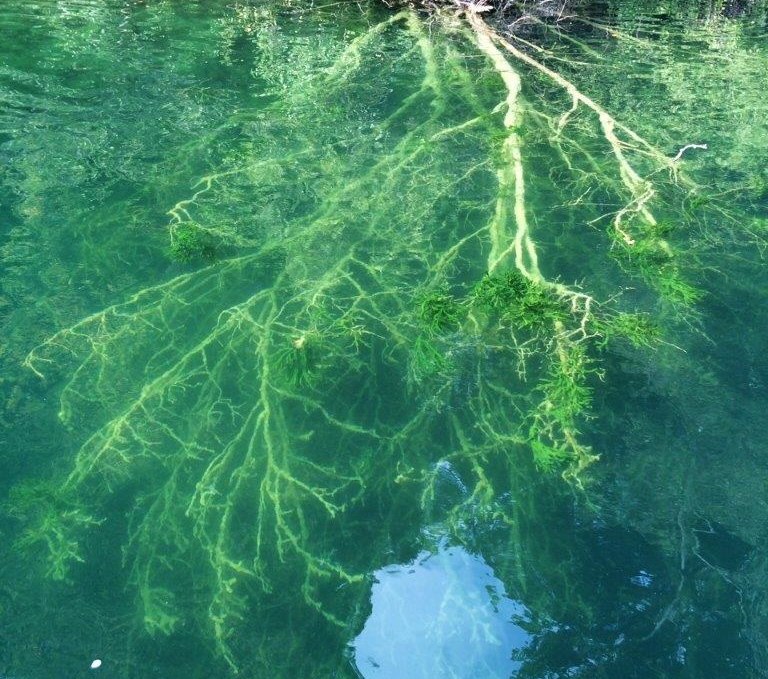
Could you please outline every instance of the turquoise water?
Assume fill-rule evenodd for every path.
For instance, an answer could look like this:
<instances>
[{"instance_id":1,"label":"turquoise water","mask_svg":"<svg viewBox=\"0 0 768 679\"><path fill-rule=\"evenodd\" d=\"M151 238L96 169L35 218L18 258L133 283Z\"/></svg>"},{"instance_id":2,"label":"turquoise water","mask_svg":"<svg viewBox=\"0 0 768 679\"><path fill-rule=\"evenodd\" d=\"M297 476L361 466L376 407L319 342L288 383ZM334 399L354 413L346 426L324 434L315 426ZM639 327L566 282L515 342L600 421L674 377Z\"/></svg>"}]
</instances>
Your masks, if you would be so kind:
<instances>
[{"instance_id":1,"label":"turquoise water","mask_svg":"<svg viewBox=\"0 0 768 679\"><path fill-rule=\"evenodd\" d=\"M594 8L595 22L524 26L513 46L537 62L498 46L522 82L517 121L504 123L509 91L470 23L350 2L306 9L292 3L11 1L0 7L0 363L0 492L0 676L17 677L459 677L760 677L768 673L766 533L768 363L766 356L768 193L765 16L681 7L662 16L640 6ZM618 147L585 100L569 114L573 98L548 68L565 77L613 121Z\"/></svg>"}]
</instances>

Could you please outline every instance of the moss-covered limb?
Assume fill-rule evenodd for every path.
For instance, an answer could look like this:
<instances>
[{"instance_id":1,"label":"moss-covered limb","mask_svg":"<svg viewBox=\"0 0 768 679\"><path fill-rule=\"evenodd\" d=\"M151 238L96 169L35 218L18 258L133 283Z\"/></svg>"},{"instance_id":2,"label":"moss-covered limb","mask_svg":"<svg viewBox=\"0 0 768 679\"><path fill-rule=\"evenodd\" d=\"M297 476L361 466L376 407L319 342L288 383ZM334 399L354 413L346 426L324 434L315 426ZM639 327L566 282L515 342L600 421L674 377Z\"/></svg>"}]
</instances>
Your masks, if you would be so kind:
<instances>
[{"instance_id":1,"label":"moss-covered limb","mask_svg":"<svg viewBox=\"0 0 768 679\"><path fill-rule=\"evenodd\" d=\"M413 14L410 10L403 10L376 24L350 41L344 48L335 61L326 71L324 81L330 85L346 81L350 76L365 63L364 58L365 50L372 42L393 25L402 21L411 23Z\"/></svg>"},{"instance_id":2,"label":"moss-covered limb","mask_svg":"<svg viewBox=\"0 0 768 679\"><path fill-rule=\"evenodd\" d=\"M492 247L488 268L490 273L511 254L515 253L515 267L531 284L519 293L530 296L540 286L542 301L548 298L544 290L570 301L571 311L579 319L577 328L567 331L557 314L552 316L554 343L551 376L539 386L544 396L527 434L538 464L545 469L551 469L555 463L568 464L569 477L574 478L596 457L578 441L577 418L582 417L589 403L589 395L584 385L586 375L581 364L579 343L595 334L588 326L592 319L593 300L589 295L571 290L562 284L545 281L540 273L535 245L530 235L526 211L523 164L520 139L516 129L519 124L520 77L495 45L493 33L477 15L469 12L467 18L474 31L479 49L489 57L504 83L507 95L504 125L509 131L505 146L507 161L499 170L499 198L492 228ZM505 214L507 202L513 202L516 231L511 243L500 227L509 219ZM539 303L532 300L528 313L541 313ZM514 187L514 198L510 197L510 187Z\"/></svg>"},{"instance_id":3,"label":"moss-covered limb","mask_svg":"<svg viewBox=\"0 0 768 679\"><path fill-rule=\"evenodd\" d=\"M491 61L502 79L506 91L504 125L508 132L504 147L506 161L497 171L499 185L496 212L490 228L492 246L487 269L491 273L514 252L515 267L527 278L538 283L544 282L539 267L535 244L530 234L525 196L525 183L521 143L518 128L521 124L520 96L521 84L520 77L495 44L495 35L476 13L468 12L467 18L474 31L479 48ZM592 300L589 295L573 291L561 284L547 283L557 294L572 299L573 308L582 310L582 332L586 333L586 325L589 319ZM510 202L514 205L512 218L515 225L514 238L506 234L506 224L510 219L506 212Z\"/></svg>"},{"instance_id":4,"label":"moss-covered limb","mask_svg":"<svg viewBox=\"0 0 768 679\"><path fill-rule=\"evenodd\" d=\"M652 200L656 193L651 183L641 177L627 159L624 150L624 144L620 141L615 132L617 124L614 118L587 98L589 107L598 113L598 118L605 138L608 142L615 158L621 181L631 197L630 201L620 208L613 217L612 223L614 230L627 246L635 245L635 240L624 225L628 217L636 214L641 216L646 224L652 226L656 224L656 219L648 208L648 203ZM569 92L573 97L572 107L561 116L557 123L556 132L557 138L561 138L563 130L570 117L576 110L579 103L585 103L577 95L578 91L570 85ZM523 53L516 50L512 53L516 56Z\"/></svg>"},{"instance_id":5,"label":"moss-covered limb","mask_svg":"<svg viewBox=\"0 0 768 679\"><path fill-rule=\"evenodd\" d=\"M586 354L586 341L598 339L600 330L591 298L557 294L557 285L530 282L522 273L513 270L504 275L490 274L481 281L466 301L457 300L442 293L433 293L422 304L421 314L427 330L436 336L433 341L427 336L418 339L413 351L422 353L435 376L442 375L446 385L456 380L456 373L459 368L469 388L464 405L472 415L473 429L480 435L473 443L474 449L490 451L529 444L540 468L547 471L562 469L566 478L580 484L579 476L590 463L598 458L579 439L579 427L588 418L591 396L588 381L594 370ZM478 334L476 349L457 365L453 358L454 349L445 350L439 335L450 332L465 317ZM531 415L526 382L532 378L537 402ZM442 392L442 398L451 398L454 386Z\"/></svg>"},{"instance_id":6,"label":"moss-covered limb","mask_svg":"<svg viewBox=\"0 0 768 679\"><path fill-rule=\"evenodd\" d=\"M7 499L1 506L3 512L25 525L16 542L18 548L42 557L46 574L54 580L69 580L72 565L84 562L83 537L91 530L103 523L103 519L93 516L76 495L71 495L54 482L47 480L32 480L12 488Z\"/></svg>"},{"instance_id":7,"label":"moss-covered limb","mask_svg":"<svg viewBox=\"0 0 768 679\"><path fill-rule=\"evenodd\" d=\"M33 354L31 362L60 349L86 352L86 359L62 396L69 412L73 402L86 400L81 381L98 365L98 386L106 395L114 385L109 378L122 346L143 354L150 377L126 408L87 440L80 452L68 485L75 489L99 484L100 477L112 488L154 466L166 469L175 457L176 467L137 522L130 552L147 628L161 632L171 630L177 617L163 582L163 569L179 562L159 564L153 551L159 530L170 540L162 542L173 553L197 549L179 535L187 521L174 509L190 491L189 482L201 473L192 469L213 458L188 504L187 519L194 522L196 539L212 565L210 620L220 641L243 605L233 583L249 576L263 582L274 549L281 559L299 558L306 564L307 594L316 578L340 577L345 571L307 548L306 506L314 503L332 519L343 509L335 500L341 485L356 481L334 469L299 459L296 449L302 439L286 434L286 417L282 412L294 389L307 386L293 381L289 388L273 387L270 382L281 379L279 341L290 350L302 351L305 347L294 344L317 311L333 303L332 318L365 315L383 326L373 336L389 329L388 335L405 334L393 323L390 303L403 304L391 292L370 290L382 271L347 255L316 280L303 281L307 288L294 293L287 276L276 277L267 288L209 318L210 327L199 343L188 346L180 334L188 317L175 308L180 304L192 314L197 310L190 304L201 280L185 275L154 291L136 308L130 303L95 316L74 332L65 333ZM227 552L223 544L233 532L231 513L240 501L238 488L257 483L259 506L255 550L259 567L243 566L243 560ZM311 396L294 395L302 410L321 413L325 428L337 425L343 436L382 436L369 428L342 419L325 408L315 408ZM200 277L209 285L218 274L223 288L250 270L238 258L204 270ZM243 405L247 379L260 379L258 409L245 414ZM198 416L193 429L175 414L185 402ZM330 490L300 480L297 469L336 485ZM250 364L248 345L256 340L261 363ZM233 658L224 640L219 647L224 658ZM268 453L265 465L255 458L266 447ZM334 324L331 340L337 340L342 324ZM238 479L234 490L224 480L233 476ZM172 458L159 452L170 448L178 452ZM77 348L81 335L92 340ZM241 375L233 386L227 375ZM256 266L258 258L248 256L245 260ZM91 328L99 328L96 338L90 335ZM348 291L338 295L340 285Z\"/></svg>"},{"instance_id":8,"label":"moss-covered limb","mask_svg":"<svg viewBox=\"0 0 768 679\"><path fill-rule=\"evenodd\" d=\"M313 578L339 578L347 582L359 581L360 576L352 575L339 566L311 552L306 545L310 538L306 515L312 508L305 503L307 498L315 502L332 518L345 509L336 499L348 484L362 484L362 478L345 477L332 468L326 468L296 455L296 445L291 440L281 401L272 394L269 337L268 327L257 350L262 358L259 406L248 416L251 432L244 448L244 459L234 465L232 476L235 480L231 493L233 498L226 502L219 521L211 532L216 538L216 549L211 551L214 571L219 579L228 578L227 569L232 561L227 554L232 547L226 543L234 528L230 524L234 501L244 485L254 483L258 489L258 518L255 528L255 552L253 567L263 586L269 587L269 575L264 571L266 542L274 540L279 558L285 560L291 549L305 562L305 595L310 605L320 608L307 585ZM227 595L234 585L228 579L220 583L212 605L212 614L217 636L221 641L230 621L230 607ZM334 487L326 488L304 482L294 471L302 467ZM221 473L210 466L202 478L203 484L208 477L221 478ZM203 511L196 523L207 522L207 511ZM223 655L230 661L230 655L225 646ZM236 437L230 446L236 447L240 442Z\"/></svg>"},{"instance_id":9,"label":"moss-covered limb","mask_svg":"<svg viewBox=\"0 0 768 679\"><path fill-rule=\"evenodd\" d=\"M582 104L598 115L599 121L619 165L622 169L622 178L634 182L640 180L639 175L625 159L622 149L625 145L616 135L616 130L618 130L636 144L639 150L647 154L662 166L671 168L673 161L633 130L617 121L610 113L591 98L582 92L566 78L517 48L491 28L479 15L467 13L473 25L479 25L496 42L517 60L533 68L564 89L576 104ZM563 129L568 118L559 126ZM570 117L570 111L563 115Z\"/></svg>"},{"instance_id":10,"label":"moss-covered limb","mask_svg":"<svg viewBox=\"0 0 768 679\"><path fill-rule=\"evenodd\" d=\"M459 90L444 91L441 84L445 74L441 72L439 78L436 72L437 66L435 47L427 36L416 15L409 15L406 26L423 55L425 77L417 90L425 103L429 105L429 116L424 116L422 112L407 96L396 110L378 124L381 132L388 128L396 127L396 121L406 115L418 116L418 123L398 138L398 145L403 152L386 153L381 156L382 163L366 164L363 171L354 175L348 184L348 195L359 193L366 181L375 177L380 180L382 172L387 171L384 177L392 177L409 165L419 163L422 155L434 151L429 145L423 143L424 134L437 142L446 142L460 134L472 130L465 125L473 119L452 122L445 114L448 97L452 105L460 98L471 94L469 81ZM232 168L205 178L206 184L190 198L180 202L180 206L187 211L183 218L192 217L196 221L210 228L205 219L189 211L192 205L204 198L216 200L217 196L210 193L211 184L245 173L249 166ZM320 150L309 140L309 148L301 151L300 163L310 167L323 155L329 156L330 163L354 166L346 150L344 157L335 156L333 143ZM252 167L257 173L274 165L274 161L267 160ZM321 100L329 97L329 92L321 90L317 91ZM328 205L328 216L332 215L336 210L335 206ZM298 154L288 155L281 162L288 162ZM314 212L313 219L319 225L318 213ZM237 246L239 238L236 234L232 242ZM395 159L397 164L387 168ZM348 144L346 140L335 145ZM175 213L172 222L179 218ZM410 154L404 151L410 147Z\"/></svg>"},{"instance_id":11,"label":"moss-covered limb","mask_svg":"<svg viewBox=\"0 0 768 679\"><path fill-rule=\"evenodd\" d=\"M210 174L198 179L192 187L193 191L191 196L178 201L168 212L170 219L170 233L172 243L181 225L191 222L196 224L191 211L200 202L201 198L212 191L216 185L233 176L247 173L259 175L270 171L279 169L282 164L298 160L314 151L311 146L301 151L286 154L281 158L261 160L220 172ZM227 243L233 246L243 248L252 248L260 244L243 236L233 229L221 230L221 225L216 225L200 225L206 232L220 239L226 239ZM239 122L236 117L229 125L238 126Z\"/></svg>"},{"instance_id":12,"label":"moss-covered limb","mask_svg":"<svg viewBox=\"0 0 768 679\"><path fill-rule=\"evenodd\" d=\"M530 412L530 404L515 397L498 384L489 385L488 393L495 400L505 398L509 404L506 408L517 410L518 416L516 428L510 431L508 423L501 423L508 431L488 431L498 441L526 442L530 445L537 465L544 471L563 470L565 478L580 484L579 477L586 467L597 458L580 439L579 428L589 417L591 403L590 376L594 371L587 356L587 341L597 336L597 331L591 327L595 320L580 310L574 311L566 305L559 308L548 303L546 307L529 307L524 314L542 314L531 318L532 325L527 330L515 330L519 333L531 333L532 337L522 344L517 340L519 358L517 372L521 381L537 376L533 393L537 402ZM482 405L478 414L479 421L488 421L482 412L493 413L493 402ZM590 327L588 336L584 334L587 321Z\"/></svg>"},{"instance_id":13,"label":"moss-covered limb","mask_svg":"<svg viewBox=\"0 0 768 679\"><path fill-rule=\"evenodd\" d=\"M475 14L469 12L465 15L475 34L478 46L490 59L505 85L507 113L513 120L518 110L519 76L509 75L514 71L500 48L519 61L543 73L566 91L572 99L571 107L551 124L556 145L564 156L562 142L566 128L581 104L596 114L600 132L612 153L618 175L618 182L608 177L590 153L576 141L574 146L592 165L597 179L605 182L606 187L620 195L622 190L629 193L631 199L611 215L613 237L639 265L640 274L665 298L687 307L696 300L696 292L680 278L678 267L671 261L674 256L658 222L648 206L657 193L649 178L643 178L627 158L627 151L638 153L652 160L656 167L651 174L668 169L674 180L679 179L674 167L675 159L666 157L630 129L623 126L593 100L579 92L572 84L498 36ZM558 460L561 464L569 461L566 476L578 482L579 473L597 457L578 440L579 422L587 415L590 398L586 385L589 372L581 358L584 340L599 340L604 332L616 338L621 334L622 320L613 329L599 320L605 314L589 294L540 278L538 282L556 296L569 303L571 318L553 318L549 377L539 385L543 398L537 409L528 436L541 467L546 467ZM510 203L514 205L515 238L503 254L515 254L515 267L526 277L535 281L529 261L537 262L535 244L531 238L526 216L523 163L519 134L514 129L506 141L506 166L499 169L500 196L506 190L505 202L497 211L497 215L511 221L504 211ZM643 254L650 247L666 260L652 265ZM627 321L626 330L638 343L640 330ZM621 141L619 134L629 138L631 145ZM643 225L639 229L634 218L639 218Z\"/></svg>"},{"instance_id":14,"label":"moss-covered limb","mask_svg":"<svg viewBox=\"0 0 768 679\"><path fill-rule=\"evenodd\" d=\"M669 158L630 128L620 123L599 104L576 88L569 80L533 58L493 31L481 17L471 12L466 13L468 21L475 31L483 34L489 40L497 44L516 60L537 70L566 91L572 102L571 107L562 114L553 126L555 138L561 138L564 130L581 104L596 114L602 134L614 157L621 185L631 198L612 215L612 227L617 236L627 248L634 246L638 237L631 227L631 218L637 216L648 229L656 226L656 219L650 209L649 204L657 193L649 178L643 178L627 157L627 151L640 154L650 159L654 167L651 175L667 169L676 181L680 179L676 164L677 158ZM490 57L504 67L496 54ZM619 132L630 141L625 143L619 136Z\"/></svg>"},{"instance_id":15,"label":"moss-covered limb","mask_svg":"<svg viewBox=\"0 0 768 679\"><path fill-rule=\"evenodd\" d=\"M364 182L382 170L395 158L398 164L388 169L390 176L408 163L415 161L421 153L429 150L425 144L417 143L426 129L432 129L431 135L434 141L443 140L464 130L465 125L461 123L446 127L443 122L447 94L443 91L433 44L415 13L406 11L375 26L354 41L350 48L357 51L376 37L386 27L401 20L415 43L415 48L423 57L424 78L418 88L404 99L399 107L379 124L382 132L396 125L399 120L416 112L420 103L425 102L434 109L430 115L400 139L399 144L402 149L410 147L411 153L384 155L383 162L376 164L356 179L349 188L349 194L359 190ZM195 215L190 211L218 184L238 175L253 174L257 176L277 169L295 160L302 161L320 153L315 141L309 137L301 150L249 164L210 174L198 180L190 197L179 201L170 211L172 241L178 224L194 221ZM349 54L341 55L332 69L333 77L325 78L311 87L321 101L329 97L332 93L347 84L351 74L347 68L340 65L347 62ZM221 225L203 225L204 229L237 247L252 247L259 244L231 230L221 231ZM326 147L323 153L334 152L334 147L347 144L349 140L340 140ZM241 125L242 113L233 115L232 127ZM313 221L319 221L316 213Z\"/></svg>"},{"instance_id":16,"label":"moss-covered limb","mask_svg":"<svg viewBox=\"0 0 768 679\"><path fill-rule=\"evenodd\" d=\"M427 96L427 104L433 106L438 117L445 111L445 98L438 63L436 58L434 44L424 29L423 23L414 11L408 11L405 16L407 30L413 38L422 57L424 75L418 89L404 99L401 105L395 113L385 121L382 127L386 129L396 124Z\"/></svg>"},{"instance_id":17,"label":"moss-covered limb","mask_svg":"<svg viewBox=\"0 0 768 679\"><path fill-rule=\"evenodd\" d=\"M501 475L517 488L529 481L535 467L560 471L575 484L594 457L580 436L589 413L592 344L630 331L630 323L577 286L543 277L524 183L532 179L520 81L509 56L479 20L445 37L408 11L367 33L322 73L284 82L285 97L264 108L264 117L280 116L279 125L234 114L223 151L214 152L186 197L172 196L168 227L173 244L194 224L225 254L206 266L205 245L185 244L195 270L145 290L62 331L32 351L26 362L41 377L57 364L74 365L61 391L62 418L82 443L64 487L88 517L120 496L133 510L124 554L146 629L161 635L190 620L232 668L242 666L238 637L253 610L267 610L277 596L288 596L319 628L343 626L349 612L345 592L365 588L360 574L377 566L344 545L363 544L373 529L354 513L379 502L388 513L399 496L418 505L414 483L424 484L422 504L428 504L434 465L445 458L469 479L461 507L520 529L520 517L504 503ZM393 65L418 76L396 91L365 72L366 57L395 32L404 50ZM565 156L590 133L571 116L561 131ZM600 180L616 195L624 195L622 180L604 171ZM194 580L194 602L185 593L185 582Z\"/></svg>"},{"instance_id":18,"label":"moss-covered limb","mask_svg":"<svg viewBox=\"0 0 768 679\"><path fill-rule=\"evenodd\" d=\"M146 508L140 504L128 550L144 611L145 624L150 631L169 632L177 618L162 585L163 573L180 567L181 555L199 548L208 556L212 575L210 617L222 656L234 663L227 645L228 630L242 606L243 595L236 583L249 577L269 588L268 564L276 553L280 560L298 557L305 563L307 579L340 578L353 583L359 579L322 556L315 555L307 545L311 541L307 515L315 507L332 519L345 508L341 498L354 486L360 487L363 479L298 455L299 438L289 431L285 410L292 397L291 392L273 387L272 380L279 380L269 325L278 315L279 305L274 298L258 298L264 304L250 324L241 309L222 322L209 343L197 347L183 356L180 364L147 387L134 407L108 426L97 447L89 441L78 456L77 469L70 478L70 486L92 485L95 471L102 475L117 453L122 465L173 467ZM257 338L257 403L242 420L233 410L231 424L218 436L216 423L203 417L192 431L167 409L175 391L182 386L182 374L186 380L185 400L205 406L213 392L217 401L227 389L228 353L243 354L236 348ZM244 558L244 546L232 543L234 514L244 501L257 507L253 536L245 541L253 546L253 555ZM368 435L362 427L341 427L341 440ZM225 353L216 360L207 351L218 341ZM175 453L151 459L159 444ZM185 527L191 528L196 542L191 542ZM196 477L192 499L185 500ZM178 510L186 504L186 520ZM201 443L213 435L211 446Z\"/></svg>"},{"instance_id":19,"label":"moss-covered limb","mask_svg":"<svg viewBox=\"0 0 768 679\"><path fill-rule=\"evenodd\" d=\"M499 186L495 215L489 227L491 246L487 268L491 272L514 252L515 266L528 277L534 280L540 279L537 255L530 236L525 208L525 188L520 136L517 129L521 123L520 99L521 78L495 46L489 32L476 14L468 13L468 19L475 32L478 46L490 59L503 81L507 94L504 102L505 110L503 124L507 131L507 136L503 144L503 153L509 160L498 168L497 177ZM509 218L507 212L509 202L513 205L513 216L516 228L514 237L510 238L506 231Z\"/></svg>"},{"instance_id":20,"label":"moss-covered limb","mask_svg":"<svg viewBox=\"0 0 768 679\"><path fill-rule=\"evenodd\" d=\"M201 476L186 514L194 522L196 538L211 562L215 579L212 618L216 626L223 615L220 610L237 610L231 579L248 571L263 579L263 563L251 569L226 552L221 542L231 536L230 513L239 502L243 485L261 477L256 562L265 539L287 558L288 549L311 561L311 553L304 544L308 537L303 505L311 499L331 517L344 509L336 500L344 485L358 482L356 478L312 461L297 458L295 436L288 435L283 406L295 397L304 410L318 412L310 398L271 384L281 379L280 352L271 345L282 337L288 347L297 329L284 327L273 333L281 317L294 318L289 308L309 297L316 306L320 289L278 303L272 291L262 291L220 314L208 334L196 345L169 354L165 341L172 341L177 330L165 315L168 304L185 299L184 285L194 279L185 276L160 291L168 296L129 314L126 307L104 313L132 327L134 332L149 333L166 339L153 342L156 352L174 356L171 365L154 355L147 363L162 370L145 384L140 393L125 409L88 439L79 453L67 485L77 494L86 486L98 488L102 478L110 489L154 466L176 466L140 519L131 541L136 584L140 587L147 628L167 632L175 617L171 610L158 604L164 588L156 584L160 566L156 564L157 534L163 534L170 553L190 550L189 540L179 532L186 522L178 513L191 477ZM97 382L107 390L110 361L131 336L113 319L109 336L100 317L88 321L101 330L86 365L100 364L107 374ZM231 375L254 375L261 380L258 405L246 415L236 393L250 387L233 385ZM380 436L369 428L345 422L326 408L318 409L326 426L338 427L342 437ZM339 577L343 572L322 557L307 566L314 577ZM80 391L85 374L78 371L64 393L65 404L83 400ZM175 410L184 402L198 415L194 428L177 416ZM304 481L296 475L301 471L333 485L330 490ZM45 349L57 348L85 331L82 326L77 333L64 334ZM261 362L253 367L246 358L255 339ZM212 460L202 473L191 470L208 459ZM234 488L222 484L224 478L238 477ZM266 446L267 458L263 465L256 458ZM210 525L217 512L221 514L215 529ZM170 448L177 452L170 458L166 451ZM293 515L290 525L283 514ZM184 324L184 316L172 319Z\"/></svg>"},{"instance_id":21,"label":"moss-covered limb","mask_svg":"<svg viewBox=\"0 0 768 679\"><path fill-rule=\"evenodd\" d=\"M211 302L212 308L208 313L214 318L229 305L220 298L230 294L231 280L250 273L261 261L270 266L268 259L263 260L260 253L229 260L224 265L212 265L190 273L185 273L159 284L143 288L122 301L98 311L59 331L31 350L25 359L24 365L43 380L47 366L51 367L65 355L92 355L96 358L105 358L97 353L108 342L122 343L137 339L147 332L170 330L186 312L200 314L199 310L189 309L192 300L201 300L203 309ZM126 321L132 319L139 323L139 328ZM265 258L271 253L266 248Z\"/></svg>"},{"instance_id":22,"label":"moss-covered limb","mask_svg":"<svg viewBox=\"0 0 768 679\"><path fill-rule=\"evenodd\" d=\"M563 462L569 463L563 475L581 485L580 474L599 457L580 441L579 422L587 418L591 401L591 391L587 383L588 374L593 371L583 344L561 340L557 342L556 358L550 365L549 374L538 387L543 397L533 414L530 423L529 435L532 441L534 456L537 465L545 470Z\"/></svg>"}]
</instances>

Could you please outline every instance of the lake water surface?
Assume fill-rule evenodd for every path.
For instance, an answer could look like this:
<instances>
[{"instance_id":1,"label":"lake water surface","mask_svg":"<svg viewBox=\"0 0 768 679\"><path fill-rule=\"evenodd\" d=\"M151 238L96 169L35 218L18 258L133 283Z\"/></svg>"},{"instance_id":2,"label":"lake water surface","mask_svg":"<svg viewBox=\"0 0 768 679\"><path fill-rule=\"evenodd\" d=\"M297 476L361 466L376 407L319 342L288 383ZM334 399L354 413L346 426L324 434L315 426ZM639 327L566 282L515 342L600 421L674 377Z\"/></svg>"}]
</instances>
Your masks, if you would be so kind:
<instances>
[{"instance_id":1,"label":"lake water surface","mask_svg":"<svg viewBox=\"0 0 768 679\"><path fill-rule=\"evenodd\" d=\"M592 19L523 24L510 44L536 62L496 44L522 82L515 121L504 120L510 92L469 22L360 3L89 0L4 0L0 16L0 677L34 679L86 677L486 678L737 679L768 676L768 178L768 24L761 6L674 7L663 14L638 4L600 5L585 13ZM560 76L597 106L576 102Z\"/></svg>"}]
</instances>

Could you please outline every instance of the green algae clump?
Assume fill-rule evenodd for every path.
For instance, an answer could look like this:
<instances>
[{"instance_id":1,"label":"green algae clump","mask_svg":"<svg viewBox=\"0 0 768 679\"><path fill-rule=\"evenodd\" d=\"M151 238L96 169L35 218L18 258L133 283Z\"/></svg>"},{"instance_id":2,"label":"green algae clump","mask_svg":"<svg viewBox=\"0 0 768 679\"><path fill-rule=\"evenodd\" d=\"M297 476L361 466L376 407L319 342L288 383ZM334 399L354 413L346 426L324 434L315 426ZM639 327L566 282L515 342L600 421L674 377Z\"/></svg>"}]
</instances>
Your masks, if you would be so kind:
<instances>
[{"instance_id":1,"label":"green algae clump","mask_svg":"<svg viewBox=\"0 0 768 679\"><path fill-rule=\"evenodd\" d=\"M182 222L174 225L171 231L170 256L174 261L185 264L197 262L210 263L218 258L221 247L218 239L210 232L195 222Z\"/></svg>"}]
</instances>

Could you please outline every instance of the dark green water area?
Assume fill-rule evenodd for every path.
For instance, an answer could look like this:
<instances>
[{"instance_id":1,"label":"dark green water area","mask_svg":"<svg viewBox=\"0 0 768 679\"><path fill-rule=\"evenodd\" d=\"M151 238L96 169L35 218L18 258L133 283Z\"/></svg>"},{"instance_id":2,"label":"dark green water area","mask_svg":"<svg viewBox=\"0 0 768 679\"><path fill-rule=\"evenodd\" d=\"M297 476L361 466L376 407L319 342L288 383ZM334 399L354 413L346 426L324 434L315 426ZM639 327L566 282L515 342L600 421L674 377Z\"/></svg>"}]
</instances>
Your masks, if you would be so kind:
<instances>
[{"instance_id":1,"label":"dark green water area","mask_svg":"<svg viewBox=\"0 0 768 679\"><path fill-rule=\"evenodd\" d=\"M579 19L528 21L500 40L477 15L426 14L365 2L106 0L3 0L0 9L0 671L2 679L151 678L584 679L768 677L768 93L768 29L765 6L613 2L578 8Z\"/></svg>"}]
</instances>

